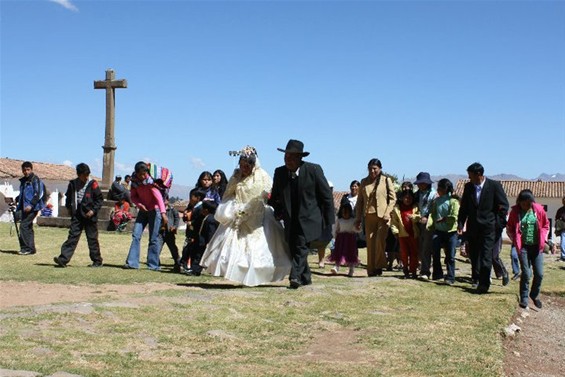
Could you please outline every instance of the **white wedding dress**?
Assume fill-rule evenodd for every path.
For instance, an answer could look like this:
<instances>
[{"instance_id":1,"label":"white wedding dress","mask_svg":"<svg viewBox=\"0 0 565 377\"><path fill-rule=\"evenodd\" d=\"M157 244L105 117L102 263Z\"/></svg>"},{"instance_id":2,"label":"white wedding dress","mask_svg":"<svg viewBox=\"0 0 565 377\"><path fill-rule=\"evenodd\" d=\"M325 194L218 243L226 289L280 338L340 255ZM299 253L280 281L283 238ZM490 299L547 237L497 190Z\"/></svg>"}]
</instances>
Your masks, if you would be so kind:
<instances>
[{"instance_id":1,"label":"white wedding dress","mask_svg":"<svg viewBox=\"0 0 565 377\"><path fill-rule=\"evenodd\" d=\"M258 160L252 173L247 177L243 178L237 168L227 184L223 200L216 210L215 217L220 224L217 230L207 246L201 261L201 265L206 268L207 272L215 276L222 276L229 280L238 282L247 286L254 286L283 280L289 273L291 268L291 261L282 225L274 217L273 209L265 204L272 185L272 181L269 175L258 166Z\"/></svg>"}]
</instances>

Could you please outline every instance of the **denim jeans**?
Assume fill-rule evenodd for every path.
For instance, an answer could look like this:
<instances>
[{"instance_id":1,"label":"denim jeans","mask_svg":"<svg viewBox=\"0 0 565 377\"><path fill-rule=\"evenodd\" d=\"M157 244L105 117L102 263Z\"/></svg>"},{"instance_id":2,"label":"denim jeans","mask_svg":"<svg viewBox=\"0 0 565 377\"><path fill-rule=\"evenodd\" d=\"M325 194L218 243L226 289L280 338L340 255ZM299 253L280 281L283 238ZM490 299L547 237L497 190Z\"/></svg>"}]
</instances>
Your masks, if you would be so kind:
<instances>
[{"instance_id":1,"label":"denim jeans","mask_svg":"<svg viewBox=\"0 0 565 377\"><path fill-rule=\"evenodd\" d=\"M147 257L147 265L150 270L158 270L160 266L159 256L162 245L162 241L159 231L161 223L161 213L155 209L150 211L139 211L134 227L132 237L132 241L126 261L126 263L129 267L138 269L139 267L141 240L142 235L144 230L147 225L149 226L149 243Z\"/></svg>"},{"instance_id":2,"label":"denim jeans","mask_svg":"<svg viewBox=\"0 0 565 377\"><path fill-rule=\"evenodd\" d=\"M563 261L565 261L565 230L561 232L560 239L560 259Z\"/></svg>"},{"instance_id":3,"label":"denim jeans","mask_svg":"<svg viewBox=\"0 0 565 377\"><path fill-rule=\"evenodd\" d=\"M537 299L539 295L542 281L543 279L543 253L540 253L539 246L537 245L526 245L522 247L519 257L521 267L520 292L520 296L521 302L528 302L528 294L533 299ZM529 288L529 282L533 271L533 280L531 290Z\"/></svg>"},{"instance_id":4,"label":"denim jeans","mask_svg":"<svg viewBox=\"0 0 565 377\"><path fill-rule=\"evenodd\" d=\"M512 246L511 251L511 257L512 271L514 275L519 274L520 272L520 267L518 254L515 246Z\"/></svg>"},{"instance_id":5,"label":"denim jeans","mask_svg":"<svg viewBox=\"0 0 565 377\"><path fill-rule=\"evenodd\" d=\"M432 236L433 258L433 273L432 275L433 279L440 279L443 277L450 282L454 282L455 276L455 257L457 240L458 236L456 231L450 232L445 232L436 230ZM442 246L445 246L445 261L447 273L444 277L441 263L441 250Z\"/></svg>"}]
</instances>

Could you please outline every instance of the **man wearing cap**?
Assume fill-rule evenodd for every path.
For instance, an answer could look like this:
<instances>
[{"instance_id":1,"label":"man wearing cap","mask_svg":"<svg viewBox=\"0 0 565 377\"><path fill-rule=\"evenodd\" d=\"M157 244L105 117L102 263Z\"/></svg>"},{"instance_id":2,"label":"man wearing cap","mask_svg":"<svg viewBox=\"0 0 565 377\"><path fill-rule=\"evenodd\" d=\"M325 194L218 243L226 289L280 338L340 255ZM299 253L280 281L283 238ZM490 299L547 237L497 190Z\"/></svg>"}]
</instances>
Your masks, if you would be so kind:
<instances>
[{"instance_id":1,"label":"man wearing cap","mask_svg":"<svg viewBox=\"0 0 565 377\"><path fill-rule=\"evenodd\" d=\"M303 157L309 156L309 152L304 152L304 145L301 141L290 139L285 149L276 148L280 151L285 153L284 158L285 165L275 169L272 191L268 204L274 208L276 216L284 221L286 239L289 245L292 259L292 265L289 278L291 289L296 289L303 285L311 285L311 274L307 259L310 250L309 243L319 238L324 228L333 224L335 220L335 213L332 192L320 165L303 161Z\"/></svg>"},{"instance_id":2,"label":"man wearing cap","mask_svg":"<svg viewBox=\"0 0 565 377\"><path fill-rule=\"evenodd\" d=\"M120 201L124 199L131 204L131 200L129 191L121 184L122 177L119 175L117 175L114 182L112 184L108 193L108 199L111 200Z\"/></svg>"},{"instance_id":3,"label":"man wearing cap","mask_svg":"<svg viewBox=\"0 0 565 377\"><path fill-rule=\"evenodd\" d=\"M428 172L419 172L414 183L418 186L418 191L416 193L416 200L421 217L421 219L418 225L419 231L419 257L421 265L420 270L420 278L428 280L431 275L430 266L431 268L432 241L433 231L427 230L427 223L429 214L431 209L431 205L436 196L436 191L432 186L433 182Z\"/></svg>"}]
</instances>

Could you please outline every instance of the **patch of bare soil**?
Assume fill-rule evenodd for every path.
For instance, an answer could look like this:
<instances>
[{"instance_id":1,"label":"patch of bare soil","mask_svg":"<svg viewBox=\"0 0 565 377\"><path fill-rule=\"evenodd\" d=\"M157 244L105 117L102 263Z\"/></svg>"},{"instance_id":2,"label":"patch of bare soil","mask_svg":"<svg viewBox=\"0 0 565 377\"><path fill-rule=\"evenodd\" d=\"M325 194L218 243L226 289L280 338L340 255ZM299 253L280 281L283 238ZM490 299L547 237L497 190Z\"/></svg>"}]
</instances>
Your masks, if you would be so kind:
<instances>
[{"instance_id":1,"label":"patch of bare soil","mask_svg":"<svg viewBox=\"0 0 565 377\"><path fill-rule=\"evenodd\" d=\"M186 289L172 284L157 283L116 285L80 285L54 284L45 284L34 282L0 282L0 308L6 308L20 306L32 306L45 305L64 302L81 302L103 297L114 298L122 298L127 295L143 293L149 293L162 290L179 289Z\"/></svg>"},{"instance_id":2,"label":"patch of bare soil","mask_svg":"<svg viewBox=\"0 0 565 377\"><path fill-rule=\"evenodd\" d=\"M565 298L542 296L543 307L540 311L532 305L526 310L527 316L522 316L523 311L519 309L512 322L522 328L515 337L506 338L503 344L505 351L504 370L506 376L517 377L536 377L565 376L565 320Z\"/></svg>"}]
</instances>

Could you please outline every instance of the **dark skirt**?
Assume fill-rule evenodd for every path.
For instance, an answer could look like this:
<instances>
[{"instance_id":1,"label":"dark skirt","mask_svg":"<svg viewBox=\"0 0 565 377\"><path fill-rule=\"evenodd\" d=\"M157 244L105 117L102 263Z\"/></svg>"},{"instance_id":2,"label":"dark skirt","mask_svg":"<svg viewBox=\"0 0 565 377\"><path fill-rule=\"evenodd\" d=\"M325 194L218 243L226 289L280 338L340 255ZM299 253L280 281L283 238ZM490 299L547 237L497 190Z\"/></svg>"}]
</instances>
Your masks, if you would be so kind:
<instances>
[{"instance_id":1,"label":"dark skirt","mask_svg":"<svg viewBox=\"0 0 565 377\"><path fill-rule=\"evenodd\" d=\"M335 240L335 247L332 253L328 258L329 261L341 265L348 265L353 264L355 265L359 263L358 254L357 241L357 237L355 233L348 233L344 232L342 233L338 233Z\"/></svg>"}]
</instances>

